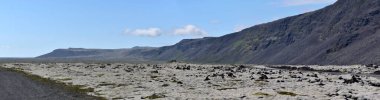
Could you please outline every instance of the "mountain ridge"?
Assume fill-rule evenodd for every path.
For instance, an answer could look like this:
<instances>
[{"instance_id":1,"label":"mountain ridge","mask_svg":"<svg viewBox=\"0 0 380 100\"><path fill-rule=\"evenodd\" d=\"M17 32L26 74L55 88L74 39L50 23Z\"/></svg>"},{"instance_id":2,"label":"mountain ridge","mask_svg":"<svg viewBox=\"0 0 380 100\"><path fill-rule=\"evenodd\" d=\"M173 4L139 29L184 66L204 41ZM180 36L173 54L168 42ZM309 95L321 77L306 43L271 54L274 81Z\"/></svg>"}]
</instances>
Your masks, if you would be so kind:
<instances>
[{"instance_id":1,"label":"mountain ridge","mask_svg":"<svg viewBox=\"0 0 380 100\"><path fill-rule=\"evenodd\" d=\"M197 39L183 40L174 45L151 49L149 50L139 51L123 57L140 57L144 59L165 61L174 59L182 61L200 63L242 63L265 64L367 64L371 63L380 64L380 47L375 47L380 44L380 30L380 0L338 0L337 2L322 9L280 19L275 21L257 25L237 32L218 37Z\"/></svg>"},{"instance_id":2,"label":"mountain ridge","mask_svg":"<svg viewBox=\"0 0 380 100\"><path fill-rule=\"evenodd\" d=\"M77 48L59 49L57 49L49 53L36 57L37 58L91 58L96 57L102 59L109 58L107 59L126 58L133 58L133 57L125 57L127 56L131 56L131 55L141 51L154 49L157 47L145 47L135 46L137 47L118 49L93 49ZM135 57L134 58L138 58L139 57Z\"/></svg>"}]
</instances>

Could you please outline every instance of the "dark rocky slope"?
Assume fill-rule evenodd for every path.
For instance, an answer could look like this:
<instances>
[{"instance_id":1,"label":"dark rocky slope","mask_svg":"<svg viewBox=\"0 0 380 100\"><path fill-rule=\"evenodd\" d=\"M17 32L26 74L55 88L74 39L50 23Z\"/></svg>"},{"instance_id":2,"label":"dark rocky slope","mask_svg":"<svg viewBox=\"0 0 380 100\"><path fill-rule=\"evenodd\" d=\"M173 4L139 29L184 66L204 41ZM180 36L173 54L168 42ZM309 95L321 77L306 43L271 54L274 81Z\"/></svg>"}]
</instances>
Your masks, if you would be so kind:
<instances>
[{"instance_id":1,"label":"dark rocky slope","mask_svg":"<svg viewBox=\"0 0 380 100\"><path fill-rule=\"evenodd\" d=\"M174 45L131 53L123 57L141 57L152 60L161 60L165 61L174 59L184 61L202 63L243 63L266 64L366 64L371 63L380 64L380 4L380 0L339 0L334 4L319 10L282 19L272 22L254 26L246 29L242 31L215 38L189 39L184 40Z\"/></svg>"},{"instance_id":2,"label":"dark rocky slope","mask_svg":"<svg viewBox=\"0 0 380 100\"><path fill-rule=\"evenodd\" d=\"M197 62L234 63L274 64L355 64L380 63L380 30L380 0L338 0L335 4L316 11L298 15L259 25L246 29L240 32L234 33L216 38L209 38L190 40L184 40L172 46L163 47L152 51L144 52L146 58L152 58L158 60L163 60L174 59Z\"/></svg>"}]
</instances>

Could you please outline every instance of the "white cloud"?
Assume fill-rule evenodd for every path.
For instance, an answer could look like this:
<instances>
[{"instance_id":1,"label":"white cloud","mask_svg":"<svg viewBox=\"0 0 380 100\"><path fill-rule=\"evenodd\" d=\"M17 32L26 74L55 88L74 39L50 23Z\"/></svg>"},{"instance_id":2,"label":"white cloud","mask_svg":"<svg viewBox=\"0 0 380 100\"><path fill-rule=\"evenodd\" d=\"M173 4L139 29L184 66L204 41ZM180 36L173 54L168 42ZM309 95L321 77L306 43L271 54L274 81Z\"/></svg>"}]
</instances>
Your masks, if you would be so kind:
<instances>
[{"instance_id":1,"label":"white cloud","mask_svg":"<svg viewBox=\"0 0 380 100\"><path fill-rule=\"evenodd\" d=\"M181 28L175 29L174 32L175 35L190 35L194 36L199 37L207 36L208 35L207 32L206 32L203 30L199 28L194 25L187 25Z\"/></svg>"},{"instance_id":2,"label":"white cloud","mask_svg":"<svg viewBox=\"0 0 380 100\"><path fill-rule=\"evenodd\" d=\"M333 3L337 1L338 0L282 0L282 5L287 6L300 6L304 5L317 4L324 4Z\"/></svg>"},{"instance_id":3,"label":"white cloud","mask_svg":"<svg viewBox=\"0 0 380 100\"><path fill-rule=\"evenodd\" d=\"M126 34L130 34L140 36L155 37L160 36L161 34L161 29L159 28L148 28L146 29L137 29L133 30L127 29L125 31Z\"/></svg>"}]
</instances>

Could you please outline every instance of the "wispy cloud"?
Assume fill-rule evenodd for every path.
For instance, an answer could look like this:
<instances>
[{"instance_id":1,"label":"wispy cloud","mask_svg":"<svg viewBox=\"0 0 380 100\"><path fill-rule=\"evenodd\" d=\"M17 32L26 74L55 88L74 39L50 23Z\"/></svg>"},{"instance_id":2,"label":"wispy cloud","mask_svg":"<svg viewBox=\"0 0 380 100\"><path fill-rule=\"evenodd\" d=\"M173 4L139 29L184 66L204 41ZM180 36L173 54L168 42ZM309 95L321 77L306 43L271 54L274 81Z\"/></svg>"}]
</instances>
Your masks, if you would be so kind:
<instances>
[{"instance_id":1,"label":"wispy cloud","mask_svg":"<svg viewBox=\"0 0 380 100\"><path fill-rule=\"evenodd\" d=\"M202 37L207 36L208 34L207 32L200 28L194 25L188 24L190 25L188 25L174 29L170 30L167 30L155 27L142 29L126 29L124 32L124 34L131 35L147 37L157 37L163 35L170 35L185 36ZM165 31L166 33L166 34L164 33Z\"/></svg>"},{"instance_id":2,"label":"wispy cloud","mask_svg":"<svg viewBox=\"0 0 380 100\"><path fill-rule=\"evenodd\" d=\"M124 33L127 34L129 34L139 36L154 37L160 36L161 34L161 29L159 28L148 28L146 29L133 29L135 30L126 29Z\"/></svg>"},{"instance_id":3,"label":"wispy cloud","mask_svg":"<svg viewBox=\"0 0 380 100\"><path fill-rule=\"evenodd\" d=\"M186 25L186 26L176 29L175 29L173 33L175 34L173 35L189 35L197 37L201 37L209 35L208 34L208 33L200 28L196 27L198 26L192 25Z\"/></svg>"},{"instance_id":4,"label":"wispy cloud","mask_svg":"<svg viewBox=\"0 0 380 100\"><path fill-rule=\"evenodd\" d=\"M333 3L337 1L338 0L282 0L282 5L285 6L300 6L304 5L319 4L324 4Z\"/></svg>"}]
</instances>

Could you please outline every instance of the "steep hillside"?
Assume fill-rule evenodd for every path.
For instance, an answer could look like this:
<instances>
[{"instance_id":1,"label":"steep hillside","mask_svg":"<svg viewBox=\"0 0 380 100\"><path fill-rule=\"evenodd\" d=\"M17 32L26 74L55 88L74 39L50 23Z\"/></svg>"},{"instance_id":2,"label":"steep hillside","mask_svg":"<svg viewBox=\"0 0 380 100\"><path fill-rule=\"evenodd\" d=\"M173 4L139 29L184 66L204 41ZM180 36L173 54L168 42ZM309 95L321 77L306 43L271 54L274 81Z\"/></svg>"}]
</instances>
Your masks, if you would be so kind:
<instances>
[{"instance_id":1,"label":"steep hillside","mask_svg":"<svg viewBox=\"0 0 380 100\"><path fill-rule=\"evenodd\" d=\"M163 47L152 51L148 51L143 53L146 58L157 60L165 60L174 59L194 62L215 63L243 63L266 64L353 64L380 63L380 34L379 30L380 26L380 0L338 0L335 4L316 11L298 15L259 25L246 29L240 32L230 34L216 38L209 38L190 40L184 40L172 46Z\"/></svg>"},{"instance_id":2,"label":"steep hillside","mask_svg":"<svg viewBox=\"0 0 380 100\"><path fill-rule=\"evenodd\" d=\"M186 39L174 45L146 50L138 50L132 53L130 51L122 56L132 58L137 57L141 57L145 59L166 61L175 59L188 62L207 63L242 63L265 64L370 64L368 63L380 64L380 0L338 0L336 3L319 10L285 18L272 22L254 26L238 32L219 37L210 37L199 39ZM63 55L72 55L79 56L86 55L92 55L99 52L93 51L79 54L73 53L63 53ZM114 56L106 56L109 57L119 57L118 55ZM51 56L59 57L61 54Z\"/></svg>"}]
</instances>

